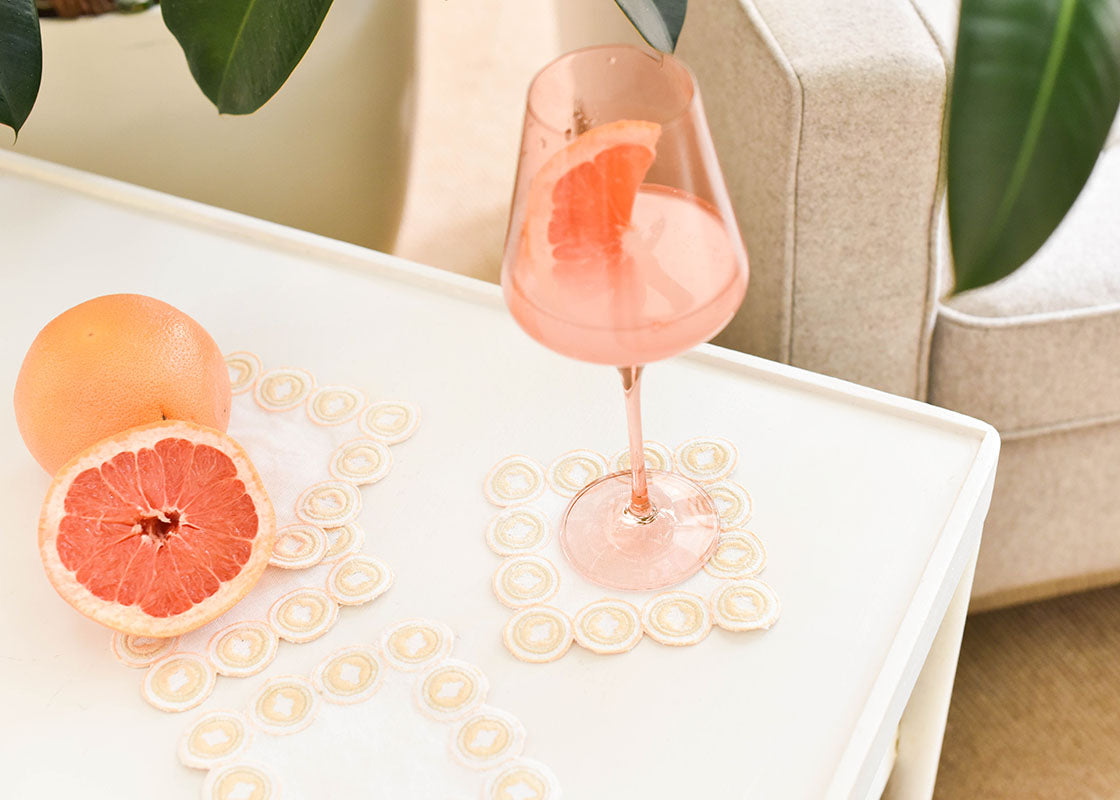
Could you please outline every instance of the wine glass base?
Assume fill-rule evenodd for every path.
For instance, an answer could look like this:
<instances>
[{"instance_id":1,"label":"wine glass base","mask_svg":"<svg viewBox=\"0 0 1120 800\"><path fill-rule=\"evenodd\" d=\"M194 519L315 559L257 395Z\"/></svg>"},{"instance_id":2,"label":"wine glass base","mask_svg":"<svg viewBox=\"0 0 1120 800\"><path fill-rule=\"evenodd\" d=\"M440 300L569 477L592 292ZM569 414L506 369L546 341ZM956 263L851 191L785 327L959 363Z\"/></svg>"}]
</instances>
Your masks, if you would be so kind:
<instances>
[{"instance_id":1,"label":"wine glass base","mask_svg":"<svg viewBox=\"0 0 1120 800\"><path fill-rule=\"evenodd\" d=\"M631 481L629 472L613 473L588 484L573 499L562 518L560 542L563 552L575 570L590 581L611 588L636 591L660 589L680 583L698 572L716 550L720 529L719 515L712 500L702 487L678 474L649 470L647 474L650 500L657 512L651 521L642 522L629 513Z\"/></svg>"}]
</instances>

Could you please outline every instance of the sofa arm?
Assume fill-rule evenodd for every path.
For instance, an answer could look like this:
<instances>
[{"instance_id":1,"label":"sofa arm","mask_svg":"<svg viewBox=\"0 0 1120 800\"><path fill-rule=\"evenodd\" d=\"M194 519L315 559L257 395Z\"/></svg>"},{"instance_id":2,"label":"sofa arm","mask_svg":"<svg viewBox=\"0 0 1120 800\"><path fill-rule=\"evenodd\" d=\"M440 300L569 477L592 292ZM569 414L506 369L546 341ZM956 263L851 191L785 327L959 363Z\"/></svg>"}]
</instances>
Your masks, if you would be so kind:
<instances>
[{"instance_id":1,"label":"sofa arm","mask_svg":"<svg viewBox=\"0 0 1120 800\"><path fill-rule=\"evenodd\" d=\"M941 142L947 83L946 54L911 0L708 0L691 4L677 52L697 74L714 139L751 261L750 287L742 310L716 343L907 396L925 397L929 338L937 290L941 184Z\"/></svg>"}]
</instances>

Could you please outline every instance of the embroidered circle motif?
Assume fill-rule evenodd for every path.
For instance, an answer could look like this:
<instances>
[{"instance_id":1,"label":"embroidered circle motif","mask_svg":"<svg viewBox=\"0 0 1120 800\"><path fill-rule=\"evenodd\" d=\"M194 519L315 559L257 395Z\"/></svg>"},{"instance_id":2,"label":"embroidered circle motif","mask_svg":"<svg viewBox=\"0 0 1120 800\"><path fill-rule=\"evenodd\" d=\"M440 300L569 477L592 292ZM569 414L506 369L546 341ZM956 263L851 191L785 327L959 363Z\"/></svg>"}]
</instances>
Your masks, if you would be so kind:
<instances>
[{"instance_id":1,"label":"embroidered circle motif","mask_svg":"<svg viewBox=\"0 0 1120 800\"><path fill-rule=\"evenodd\" d=\"M489 522L486 533L486 540L493 553L504 556L517 555L536 551L547 543L551 535L548 517L536 508L525 506L509 508L499 513Z\"/></svg>"},{"instance_id":2,"label":"embroidered circle motif","mask_svg":"<svg viewBox=\"0 0 1120 800\"><path fill-rule=\"evenodd\" d=\"M717 481L729 475L738 462L738 452L734 445L726 439L711 437L693 438L679 446L675 454L675 460L680 471L684 476L696 481L703 482Z\"/></svg>"},{"instance_id":3,"label":"embroidered circle motif","mask_svg":"<svg viewBox=\"0 0 1120 800\"><path fill-rule=\"evenodd\" d=\"M667 446L655 441L646 441L643 446L644 458L648 470L671 471L673 467L673 455ZM628 448L620 451L612 458L611 464L613 471L626 472L630 471L630 454Z\"/></svg>"},{"instance_id":4,"label":"embroidered circle motif","mask_svg":"<svg viewBox=\"0 0 1120 800\"><path fill-rule=\"evenodd\" d=\"M350 522L345 525L338 527L326 529L327 547L324 560L330 560L359 551L364 543L365 535L364 530L355 522Z\"/></svg>"},{"instance_id":5,"label":"embroidered circle motif","mask_svg":"<svg viewBox=\"0 0 1120 800\"><path fill-rule=\"evenodd\" d=\"M314 671L312 679L315 686L327 701L339 704L351 704L363 701L372 696L379 688L382 676L381 666L376 653L372 647L364 646L352 646L336 651Z\"/></svg>"},{"instance_id":6,"label":"embroidered circle motif","mask_svg":"<svg viewBox=\"0 0 1120 800\"><path fill-rule=\"evenodd\" d=\"M327 537L323 529L315 525L302 523L284 526L277 531L273 550L269 563L272 566L288 569L302 569L310 567L322 561L327 552Z\"/></svg>"},{"instance_id":7,"label":"embroidered circle motif","mask_svg":"<svg viewBox=\"0 0 1120 800\"><path fill-rule=\"evenodd\" d=\"M230 758L248 746L251 737L244 720L239 714L229 711L214 711L203 715L184 733L179 744L179 757L181 762L187 766L204 769Z\"/></svg>"},{"instance_id":8,"label":"embroidered circle motif","mask_svg":"<svg viewBox=\"0 0 1120 800\"><path fill-rule=\"evenodd\" d=\"M468 663L456 660L448 660L431 671L418 684L417 697L421 709L432 718L441 721L456 720L484 700L488 688L487 680L478 668Z\"/></svg>"},{"instance_id":9,"label":"embroidered circle motif","mask_svg":"<svg viewBox=\"0 0 1120 800\"><path fill-rule=\"evenodd\" d=\"M393 458L389 449L385 444L369 438L360 438L344 443L333 454L329 466L330 474L337 478L358 485L375 483L389 474L393 464Z\"/></svg>"},{"instance_id":10,"label":"embroidered circle motif","mask_svg":"<svg viewBox=\"0 0 1120 800\"><path fill-rule=\"evenodd\" d=\"M458 761L469 767L482 770L489 769L521 753L525 743L526 733L521 722L508 713L489 707L483 707L465 719L454 733L452 752Z\"/></svg>"},{"instance_id":11,"label":"embroidered circle motif","mask_svg":"<svg viewBox=\"0 0 1120 800\"><path fill-rule=\"evenodd\" d=\"M585 648L600 654L617 654L629 651L639 642L643 634L642 624L637 608L625 601L613 599L604 599L589 604L579 611L573 623L575 641Z\"/></svg>"},{"instance_id":12,"label":"embroidered circle motif","mask_svg":"<svg viewBox=\"0 0 1120 800\"><path fill-rule=\"evenodd\" d=\"M161 711L178 712L193 708L205 700L213 691L216 680L215 671L197 654L185 652L168 655L152 664L142 683L142 694L146 701Z\"/></svg>"},{"instance_id":13,"label":"embroidered circle motif","mask_svg":"<svg viewBox=\"0 0 1120 800\"><path fill-rule=\"evenodd\" d=\"M559 457L548 469L548 482L555 492L567 497L572 497L590 483L606 474L607 464L605 458L598 453L590 450L574 450Z\"/></svg>"},{"instance_id":14,"label":"embroidered circle motif","mask_svg":"<svg viewBox=\"0 0 1120 800\"><path fill-rule=\"evenodd\" d=\"M392 582L392 573L386 565L370 557L362 555L354 555L348 557L333 567L327 579L327 587L330 594L336 601L344 605L359 605L369 602L387 590Z\"/></svg>"},{"instance_id":15,"label":"embroidered circle motif","mask_svg":"<svg viewBox=\"0 0 1120 800\"><path fill-rule=\"evenodd\" d=\"M279 598L270 609L268 616L270 625L274 628L281 638L294 643L303 643L311 641L326 633L338 618L338 605L325 591L313 588L301 588L288 593Z\"/></svg>"},{"instance_id":16,"label":"embroidered circle motif","mask_svg":"<svg viewBox=\"0 0 1120 800\"><path fill-rule=\"evenodd\" d=\"M213 635L208 645L207 652L209 659L219 674L235 677L247 677L258 673L267 667L274 659L277 653L279 640L277 635L265 622L255 621L243 621L227 626Z\"/></svg>"},{"instance_id":17,"label":"embroidered circle motif","mask_svg":"<svg viewBox=\"0 0 1120 800\"><path fill-rule=\"evenodd\" d=\"M761 581L753 579L748 579L728 584L714 596L712 604L715 622L723 629L736 632L770 628L778 618L780 607L778 598L770 587Z\"/></svg>"},{"instance_id":18,"label":"embroidered circle motif","mask_svg":"<svg viewBox=\"0 0 1120 800\"><path fill-rule=\"evenodd\" d=\"M704 566L705 571L718 578L743 578L755 576L764 568L766 556L763 544L755 534L748 531L731 531L721 534L716 551Z\"/></svg>"},{"instance_id":19,"label":"embroidered circle motif","mask_svg":"<svg viewBox=\"0 0 1120 800\"><path fill-rule=\"evenodd\" d=\"M260 373L262 367L260 359L254 354L246 351L239 351L229 354L225 359L230 380L232 394L240 394L249 390Z\"/></svg>"},{"instance_id":20,"label":"embroidered circle motif","mask_svg":"<svg viewBox=\"0 0 1120 800\"><path fill-rule=\"evenodd\" d=\"M361 494L354 485L341 481L325 481L310 487L301 494L296 503L296 513L301 520L325 528L338 527L356 519L361 509Z\"/></svg>"},{"instance_id":21,"label":"embroidered circle motif","mask_svg":"<svg viewBox=\"0 0 1120 800\"><path fill-rule=\"evenodd\" d=\"M125 634L118 632L113 635L111 642L112 651L119 661L127 666L136 668L147 667L163 656L173 651L179 640L178 637L166 638L158 638Z\"/></svg>"},{"instance_id":22,"label":"embroidered circle motif","mask_svg":"<svg viewBox=\"0 0 1120 800\"><path fill-rule=\"evenodd\" d=\"M518 761L502 770L487 783L484 796L488 800L554 800L559 797L559 783L555 776L549 769L538 762L524 759Z\"/></svg>"},{"instance_id":23,"label":"embroidered circle motif","mask_svg":"<svg viewBox=\"0 0 1120 800\"><path fill-rule=\"evenodd\" d=\"M338 385L322 386L313 392L307 403L308 416L314 422L321 425L337 425L351 420L358 414L366 400L362 393L350 387Z\"/></svg>"},{"instance_id":24,"label":"embroidered circle motif","mask_svg":"<svg viewBox=\"0 0 1120 800\"><path fill-rule=\"evenodd\" d=\"M267 372L259 378L255 386L254 397L260 406L271 411L283 411L292 409L302 404L310 393L314 385L314 380L311 374L301 369L275 369Z\"/></svg>"},{"instance_id":25,"label":"embroidered circle motif","mask_svg":"<svg viewBox=\"0 0 1120 800\"><path fill-rule=\"evenodd\" d=\"M508 650L519 660L534 663L543 663L555 660L563 656L569 648L573 637L572 625L567 616L557 609L549 606L534 606L523 610L509 619L503 633L503 640Z\"/></svg>"},{"instance_id":26,"label":"embroidered circle motif","mask_svg":"<svg viewBox=\"0 0 1120 800\"><path fill-rule=\"evenodd\" d=\"M420 411L414 404L400 401L381 401L372 404L363 412L359 421L359 427L367 434L388 444L398 444L410 438L420 425Z\"/></svg>"},{"instance_id":27,"label":"embroidered circle motif","mask_svg":"<svg viewBox=\"0 0 1120 800\"><path fill-rule=\"evenodd\" d=\"M292 675L274 678L266 682L260 689L251 705L250 714L255 724L263 730L274 735L287 735L306 728L313 720L318 707L318 697L310 684L302 677Z\"/></svg>"},{"instance_id":28,"label":"embroidered circle motif","mask_svg":"<svg viewBox=\"0 0 1120 800\"><path fill-rule=\"evenodd\" d=\"M210 772L203 784L202 795L209 800L270 800L276 796L273 781L263 767L251 764L233 764Z\"/></svg>"},{"instance_id":29,"label":"embroidered circle motif","mask_svg":"<svg viewBox=\"0 0 1120 800\"><path fill-rule=\"evenodd\" d=\"M751 497L744 487L731 481L723 481L709 485L705 488L714 503L721 520L721 525L724 530L738 527L746 523L751 518L753 507Z\"/></svg>"},{"instance_id":30,"label":"embroidered circle motif","mask_svg":"<svg viewBox=\"0 0 1120 800\"><path fill-rule=\"evenodd\" d=\"M707 605L699 596L688 592L676 591L663 593L652 598L643 609L643 622L646 632L657 641L663 644L678 646L693 645L703 640L711 630L712 617Z\"/></svg>"},{"instance_id":31,"label":"embroidered circle motif","mask_svg":"<svg viewBox=\"0 0 1120 800\"><path fill-rule=\"evenodd\" d=\"M544 491L545 483L543 470L538 463L524 456L513 455L499 461L487 476L484 485L484 491L489 501L495 505L503 507L529 501L536 498Z\"/></svg>"},{"instance_id":32,"label":"embroidered circle motif","mask_svg":"<svg viewBox=\"0 0 1120 800\"><path fill-rule=\"evenodd\" d=\"M546 601L556 594L559 587L560 578L555 566L551 561L535 554L508 558L499 567L494 576L492 584L494 593L503 604L511 608L520 608Z\"/></svg>"},{"instance_id":33,"label":"embroidered circle motif","mask_svg":"<svg viewBox=\"0 0 1120 800\"><path fill-rule=\"evenodd\" d=\"M386 630L381 637L381 646L387 661L398 670L411 671L423 668L432 662L444 658L450 653L453 642L453 634L446 626L421 620L406 620Z\"/></svg>"}]
</instances>

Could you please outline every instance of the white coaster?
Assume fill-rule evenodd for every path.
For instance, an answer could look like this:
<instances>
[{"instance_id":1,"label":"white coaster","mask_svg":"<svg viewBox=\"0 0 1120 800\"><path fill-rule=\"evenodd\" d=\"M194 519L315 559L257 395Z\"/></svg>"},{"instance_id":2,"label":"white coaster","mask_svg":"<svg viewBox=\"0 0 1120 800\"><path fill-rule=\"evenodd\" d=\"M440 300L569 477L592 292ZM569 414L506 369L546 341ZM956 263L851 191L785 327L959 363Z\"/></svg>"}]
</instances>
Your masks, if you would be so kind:
<instances>
[{"instance_id":1,"label":"white coaster","mask_svg":"<svg viewBox=\"0 0 1120 800\"><path fill-rule=\"evenodd\" d=\"M760 573L765 566L766 554L763 544L753 532L733 530L722 533L716 550L703 569L717 578L729 578L733 579L752 577Z\"/></svg>"},{"instance_id":2,"label":"white coaster","mask_svg":"<svg viewBox=\"0 0 1120 800\"><path fill-rule=\"evenodd\" d=\"M367 435L391 445L401 443L413 435L420 425L420 410L415 404L399 401L381 401L371 404L360 416L360 427Z\"/></svg>"},{"instance_id":3,"label":"white coaster","mask_svg":"<svg viewBox=\"0 0 1120 800\"><path fill-rule=\"evenodd\" d=\"M638 609L626 601L608 598L590 603L578 612L573 622L575 641L588 650L601 654L617 654L629 651L641 640L643 633L642 621Z\"/></svg>"},{"instance_id":4,"label":"white coaster","mask_svg":"<svg viewBox=\"0 0 1120 800\"><path fill-rule=\"evenodd\" d=\"M511 608L521 608L546 602L559 591L560 579L557 569L550 560L542 557L531 555L520 555L505 559L501 564L493 577L493 591L501 602Z\"/></svg>"},{"instance_id":5,"label":"white coaster","mask_svg":"<svg viewBox=\"0 0 1120 800\"><path fill-rule=\"evenodd\" d=\"M690 479L700 482L714 482L727 477L734 469L738 461L738 452L734 444L724 438L708 437L699 437L682 443L674 453L674 461L679 472Z\"/></svg>"},{"instance_id":6,"label":"white coaster","mask_svg":"<svg viewBox=\"0 0 1120 800\"><path fill-rule=\"evenodd\" d=\"M751 494L733 477L739 458L735 445L723 437L694 437L671 449L660 442L646 441L643 449L647 468L674 471L700 483L711 498L721 521L718 545L703 569L682 583L666 590L641 592L606 591L576 573L562 553L559 524L572 496L607 470L622 471L629 469L629 450L619 451L609 462L594 450L572 450L554 459L545 471L536 460L524 455L509 456L495 464L484 482L484 494L499 510L490 519L483 534L490 550L501 558L490 581L496 601L516 612L503 626L503 641L513 656L526 662L543 663L564 657L574 640L583 650L602 655L618 655L635 648L645 636L668 647L700 645L715 625L735 633L768 628L776 622L781 607L774 590L757 578L767 566L767 552L758 534L741 528L753 517Z\"/></svg>"},{"instance_id":7,"label":"white coaster","mask_svg":"<svg viewBox=\"0 0 1120 800\"><path fill-rule=\"evenodd\" d=\"M285 526L277 531L273 552L269 564L286 569L306 569L322 561L326 554L328 545L327 535L321 527L307 523L299 523Z\"/></svg>"},{"instance_id":8,"label":"white coaster","mask_svg":"<svg viewBox=\"0 0 1120 800\"><path fill-rule=\"evenodd\" d=\"M484 485L484 492L489 500L496 505L503 507L530 501L540 496L545 490L545 478L543 469L540 464L524 456L514 455L500 461L487 476Z\"/></svg>"},{"instance_id":9,"label":"white coaster","mask_svg":"<svg viewBox=\"0 0 1120 800\"><path fill-rule=\"evenodd\" d=\"M748 579L726 585L713 597L712 608L715 621L723 629L736 632L763 629L769 629L777 619L780 612L780 602L770 587L758 580Z\"/></svg>"},{"instance_id":10,"label":"white coaster","mask_svg":"<svg viewBox=\"0 0 1120 800\"><path fill-rule=\"evenodd\" d=\"M337 425L354 419L361 411L366 402L364 394L349 386L331 385L317 388L307 400L307 413L311 420L322 425Z\"/></svg>"},{"instance_id":11,"label":"white coaster","mask_svg":"<svg viewBox=\"0 0 1120 800\"><path fill-rule=\"evenodd\" d=\"M554 492L571 498L590 483L604 476L607 472L607 461L601 454L590 450L575 450L561 456L552 463L547 474L549 485Z\"/></svg>"},{"instance_id":12,"label":"white coaster","mask_svg":"<svg viewBox=\"0 0 1120 800\"><path fill-rule=\"evenodd\" d=\"M207 657L219 674L232 677L248 677L263 671L275 658L279 644L279 636L273 627L262 621L247 620L229 625L214 634L207 648Z\"/></svg>"},{"instance_id":13,"label":"white coaster","mask_svg":"<svg viewBox=\"0 0 1120 800\"><path fill-rule=\"evenodd\" d=\"M255 399L260 406L269 411L286 411L302 406L313 390L315 381L312 375L304 369L272 369L259 377L256 382L254 392Z\"/></svg>"},{"instance_id":14,"label":"white coaster","mask_svg":"<svg viewBox=\"0 0 1120 800\"><path fill-rule=\"evenodd\" d=\"M514 615L507 623L502 637L508 650L520 660L535 663L545 663L562 657L568 650L573 638L572 624L568 616L558 609L547 606L531 606Z\"/></svg>"}]
</instances>

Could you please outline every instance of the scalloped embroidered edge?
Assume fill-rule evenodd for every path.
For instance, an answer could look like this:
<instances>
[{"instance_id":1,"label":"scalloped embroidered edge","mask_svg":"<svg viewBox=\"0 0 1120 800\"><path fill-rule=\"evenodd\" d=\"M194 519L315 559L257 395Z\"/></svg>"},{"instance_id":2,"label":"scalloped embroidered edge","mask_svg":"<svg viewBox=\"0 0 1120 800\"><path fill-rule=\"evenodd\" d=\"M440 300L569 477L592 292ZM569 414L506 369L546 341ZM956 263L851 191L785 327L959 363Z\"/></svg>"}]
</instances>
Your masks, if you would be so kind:
<instances>
[{"instance_id":1,"label":"scalloped embroidered edge","mask_svg":"<svg viewBox=\"0 0 1120 800\"><path fill-rule=\"evenodd\" d=\"M760 536L743 528L753 515L753 498L746 488L731 478L738 461L738 451L734 444L722 437L701 436L690 438L674 448L649 439L643 446L666 458L672 471L694 479L695 473L682 470L679 461L682 451L707 443L721 450L732 466L702 478L704 489L724 489L742 498L744 507L730 520L721 513L721 537L733 534L749 537L757 543L761 558L757 568L734 574L726 574L704 568L708 575L719 583L705 597L692 592L669 589L656 593L638 609L626 596L610 595L587 605L573 616L551 604L561 590L553 591L545 598L516 606L499 589L500 577L513 563L528 557L548 563L561 582L563 575L554 560L540 554L549 537L522 553L502 548L493 531L500 521L520 511L543 517L551 524L552 519L533 503L543 495L543 490L532 491L523 499L513 500L495 495L491 484L500 469L511 463L525 464L545 475L546 489L561 497L570 498L574 493L558 490L552 476L557 465L575 455L616 467L628 451L621 451L608 460L596 451L582 448L568 451L554 459L546 470L537 460L521 454L504 457L492 467L484 482L484 494L489 502L501 509L488 520L484 537L490 550L502 559L491 579L492 592L498 601L514 610L503 627L503 640L507 649L515 658L528 663L543 663L563 658L573 641L588 651L601 655L614 655L628 652L645 636L668 646L693 646L705 640L714 626L735 633L753 630L767 630L775 624L780 613L780 601L775 591L757 577L766 568L766 549ZM580 626L584 612L597 604L623 604L635 610L640 629L632 639L615 647L597 645ZM649 618L649 612L658 601L685 594L700 603L702 620L699 628L687 636L659 630ZM735 623L717 612L716 604L721 595L734 585L748 583L758 586L769 603L761 620L750 623ZM548 614L563 622L560 641L543 653L535 652L517 638L517 623L534 612Z\"/></svg>"},{"instance_id":2,"label":"scalloped embroidered edge","mask_svg":"<svg viewBox=\"0 0 1120 800\"><path fill-rule=\"evenodd\" d=\"M386 447L404 442L416 432L420 423L420 409L411 402L388 399L369 400L364 393L355 388L336 384L318 386L314 375L308 370L289 368L264 369L261 358L251 351L239 350L225 356L227 363L238 361L248 377L238 383L235 394L251 393L257 406L272 413L286 413L302 407L308 420L317 425L329 427L364 418L370 409L389 403L398 403L408 408L413 415L406 430L392 442L382 439L376 441ZM392 572L388 566L375 558L385 577L368 599L342 598L332 589L331 579L344 564L356 558L374 558L362 550L366 533L356 524L361 508L361 488L368 480L351 481L332 473L331 466L345 448L363 437L356 437L331 450L323 475L333 477L315 482L299 493L296 506L314 489L328 484L340 484L357 495L356 506L342 523L325 525L304 520L297 510L294 516L300 523L320 528L328 538L335 528L353 526L359 533L357 545L347 552L328 557L329 541L318 560L287 569L307 569L332 560L336 563L321 586L308 585L288 593L274 603L273 607L293 592L307 590L324 591L334 605L332 624L342 605L359 605L373 601L392 585ZM223 667L212 659L213 645L227 627L216 632L200 650L179 649L180 637L175 637L170 648L161 650L152 658L141 657L128 646L129 635L116 632L110 635L110 651L125 666L147 669L140 694L153 707L167 711L187 710L168 707L167 703L151 695L145 688L150 682L148 675L160 661L169 656L184 654L198 656L208 672L208 680L199 696L192 699L193 707L203 702L211 694ZM279 408L262 402L258 388L261 381L275 374L298 374L307 384L298 402ZM354 412L339 420L319 419L309 405L325 390L348 392L364 400ZM289 641L271 622L271 608L264 618L239 620L237 624L256 623L270 628L277 637ZM332 626L328 625L314 636L298 642L304 643L323 636ZM275 657L274 649L257 671L263 670ZM377 479L385 478L390 470ZM229 675L224 677L249 677Z\"/></svg>"},{"instance_id":3,"label":"scalloped embroidered edge","mask_svg":"<svg viewBox=\"0 0 1120 800\"><path fill-rule=\"evenodd\" d=\"M282 675L264 682L256 689L244 710L212 709L196 717L181 733L177 747L179 761L187 767L206 771L202 796L210 798L222 774L239 767L247 767L258 771L277 791L282 784L279 776L263 764L239 758L249 747L255 736L296 736L314 725L319 707L326 702L341 708L358 708L375 699L389 669L407 677L410 682L413 700L410 709L441 728L447 737L447 757L479 775L479 793L492 798L503 777L519 769L531 771L546 786L550 800L560 799L560 784L548 766L523 756L526 737L525 728L519 719L509 712L486 704L489 682L484 672L476 665L452 657L454 634L445 624L425 619L406 619L384 628L371 642L346 645L331 652L318 662L308 675ZM430 713L419 699L432 677L448 669L462 671L478 681L467 702L453 713ZM359 650L371 656L377 665L377 670L353 698L339 696L323 686L323 673L334 660ZM267 693L287 683L311 690L315 696L304 714L295 722L279 726L259 719L258 705ZM420 665L399 663L385 650L393 633L409 626L425 627L439 639L432 656ZM197 729L211 720L223 718L241 724L244 734L231 749L215 758L192 752L188 741ZM465 749L463 732L471 723L483 718L499 720L507 726L509 745L499 754L482 757Z\"/></svg>"}]
</instances>

